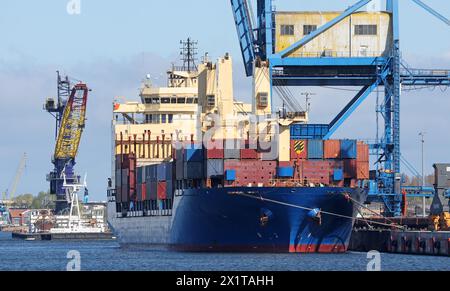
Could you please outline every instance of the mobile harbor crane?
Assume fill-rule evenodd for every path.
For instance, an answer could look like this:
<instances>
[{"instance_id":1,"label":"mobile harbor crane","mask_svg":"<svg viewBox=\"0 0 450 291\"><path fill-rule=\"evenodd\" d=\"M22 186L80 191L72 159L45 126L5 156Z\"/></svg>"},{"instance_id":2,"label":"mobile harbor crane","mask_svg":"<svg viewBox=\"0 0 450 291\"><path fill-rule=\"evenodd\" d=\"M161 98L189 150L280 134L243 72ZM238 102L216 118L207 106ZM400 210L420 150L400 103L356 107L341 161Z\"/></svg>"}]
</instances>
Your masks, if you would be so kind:
<instances>
[{"instance_id":1,"label":"mobile harbor crane","mask_svg":"<svg viewBox=\"0 0 450 291\"><path fill-rule=\"evenodd\" d=\"M50 193L56 196L55 209L55 213L59 214L70 211L72 197L67 193L65 185L80 184L80 177L74 172L75 161L78 151L83 131L85 127L86 115L86 109L89 89L86 84L80 82L72 86L69 77L62 78L59 72L57 72L57 100L50 98L46 99L45 110L54 117L56 122L55 131L56 142L52 162L55 168L51 173L47 175L47 179L50 183Z\"/></svg>"}]
</instances>

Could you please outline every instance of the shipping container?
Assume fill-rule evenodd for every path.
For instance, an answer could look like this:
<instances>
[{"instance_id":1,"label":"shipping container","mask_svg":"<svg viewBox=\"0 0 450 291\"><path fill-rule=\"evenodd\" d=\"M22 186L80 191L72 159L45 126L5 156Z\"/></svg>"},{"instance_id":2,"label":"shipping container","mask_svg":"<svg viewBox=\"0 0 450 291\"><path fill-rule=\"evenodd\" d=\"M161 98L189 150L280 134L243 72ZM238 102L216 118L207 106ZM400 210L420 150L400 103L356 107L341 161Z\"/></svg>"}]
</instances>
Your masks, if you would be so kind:
<instances>
[{"instance_id":1,"label":"shipping container","mask_svg":"<svg viewBox=\"0 0 450 291\"><path fill-rule=\"evenodd\" d=\"M240 152L241 159L259 159L259 154L256 149L241 149L241 154Z\"/></svg>"},{"instance_id":2,"label":"shipping container","mask_svg":"<svg viewBox=\"0 0 450 291\"><path fill-rule=\"evenodd\" d=\"M341 140L341 158L344 159L356 159L357 157L357 145L356 140Z\"/></svg>"},{"instance_id":3,"label":"shipping container","mask_svg":"<svg viewBox=\"0 0 450 291\"><path fill-rule=\"evenodd\" d=\"M356 178L359 180L368 180L370 177L370 169L369 162L362 162L358 161L357 164L357 173Z\"/></svg>"},{"instance_id":4,"label":"shipping container","mask_svg":"<svg viewBox=\"0 0 450 291\"><path fill-rule=\"evenodd\" d=\"M344 160L344 178L347 179L355 179L357 175L357 161L355 160L346 159L348 160Z\"/></svg>"},{"instance_id":5,"label":"shipping container","mask_svg":"<svg viewBox=\"0 0 450 291\"><path fill-rule=\"evenodd\" d=\"M324 159L339 159L341 155L341 145L340 140L325 140L324 143Z\"/></svg>"},{"instance_id":6,"label":"shipping container","mask_svg":"<svg viewBox=\"0 0 450 291\"><path fill-rule=\"evenodd\" d=\"M235 181L236 179L236 170L232 169L230 169L225 171L225 180L228 181Z\"/></svg>"},{"instance_id":7,"label":"shipping container","mask_svg":"<svg viewBox=\"0 0 450 291\"><path fill-rule=\"evenodd\" d=\"M224 165L225 172L230 171L230 173L234 173L234 180L227 180L230 181L234 181L236 182L234 186L247 186L251 184L255 186L259 184L266 184L276 176L277 161L246 160L225 160Z\"/></svg>"},{"instance_id":8,"label":"shipping container","mask_svg":"<svg viewBox=\"0 0 450 291\"><path fill-rule=\"evenodd\" d=\"M342 181L344 178L344 173L343 169L334 169L334 172L333 177L334 181Z\"/></svg>"},{"instance_id":9,"label":"shipping container","mask_svg":"<svg viewBox=\"0 0 450 291\"><path fill-rule=\"evenodd\" d=\"M201 145L195 144L193 145L188 145L185 150L184 153L184 161L187 162L202 162L204 159L204 155L203 150Z\"/></svg>"},{"instance_id":10,"label":"shipping container","mask_svg":"<svg viewBox=\"0 0 450 291\"><path fill-rule=\"evenodd\" d=\"M323 159L323 140L309 140L308 143L308 159Z\"/></svg>"},{"instance_id":11,"label":"shipping container","mask_svg":"<svg viewBox=\"0 0 450 291\"><path fill-rule=\"evenodd\" d=\"M140 184L141 184L145 182L146 178L145 172L145 168L143 167L139 167L136 169L137 183Z\"/></svg>"},{"instance_id":12,"label":"shipping container","mask_svg":"<svg viewBox=\"0 0 450 291\"><path fill-rule=\"evenodd\" d=\"M179 160L176 160L175 165L175 176L176 180L183 180L184 178L184 162Z\"/></svg>"},{"instance_id":13,"label":"shipping container","mask_svg":"<svg viewBox=\"0 0 450 291\"><path fill-rule=\"evenodd\" d=\"M223 159L224 157L224 141L222 140L217 140L213 141L210 141L206 142L205 147L205 155L206 159Z\"/></svg>"},{"instance_id":14,"label":"shipping container","mask_svg":"<svg viewBox=\"0 0 450 291\"><path fill-rule=\"evenodd\" d=\"M145 167L146 182L153 181L153 182L157 181L157 165L150 165Z\"/></svg>"},{"instance_id":15,"label":"shipping container","mask_svg":"<svg viewBox=\"0 0 450 291\"><path fill-rule=\"evenodd\" d=\"M200 179L204 178L204 163L203 161L201 162L185 162L184 165L184 174L183 172L184 179Z\"/></svg>"},{"instance_id":16,"label":"shipping container","mask_svg":"<svg viewBox=\"0 0 450 291\"><path fill-rule=\"evenodd\" d=\"M369 145L365 144L361 142L358 142L357 147L357 158L358 162L369 162L370 158L369 155Z\"/></svg>"},{"instance_id":17,"label":"shipping container","mask_svg":"<svg viewBox=\"0 0 450 291\"><path fill-rule=\"evenodd\" d=\"M240 159L240 149L231 149L227 148L225 149L224 150L224 158L227 159Z\"/></svg>"},{"instance_id":18,"label":"shipping container","mask_svg":"<svg viewBox=\"0 0 450 291\"><path fill-rule=\"evenodd\" d=\"M161 181L157 183L157 198L158 200L162 200L167 199L167 182L163 181Z\"/></svg>"},{"instance_id":19,"label":"shipping container","mask_svg":"<svg viewBox=\"0 0 450 291\"><path fill-rule=\"evenodd\" d=\"M166 192L166 199L173 199L174 191L174 186L172 180L171 182L167 182L166 187L167 191Z\"/></svg>"},{"instance_id":20,"label":"shipping container","mask_svg":"<svg viewBox=\"0 0 450 291\"><path fill-rule=\"evenodd\" d=\"M121 186L117 187L116 188L116 203L122 203L122 190Z\"/></svg>"},{"instance_id":21,"label":"shipping container","mask_svg":"<svg viewBox=\"0 0 450 291\"><path fill-rule=\"evenodd\" d=\"M115 164L115 169L118 170L122 169L122 155L118 154L116 155Z\"/></svg>"},{"instance_id":22,"label":"shipping container","mask_svg":"<svg viewBox=\"0 0 450 291\"><path fill-rule=\"evenodd\" d=\"M146 185L146 196L147 200L156 200L157 198L157 182L147 182Z\"/></svg>"},{"instance_id":23,"label":"shipping container","mask_svg":"<svg viewBox=\"0 0 450 291\"><path fill-rule=\"evenodd\" d=\"M205 161L206 167L206 174L207 178L213 177L216 176L223 176L224 174L224 160L222 159L209 159Z\"/></svg>"},{"instance_id":24,"label":"shipping container","mask_svg":"<svg viewBox=\"0 0 450 291\"><path fill-rule=\"evenodd\" d=\"M291 160L297 159L301 159L301 160L309 158L308 157L307 144L307 140L291 140Z\"/></svg>"},{"instance_id":25,"label":"shipping container","mask_svg":"<svg viewBox=\"0 0 450 291\"><path fill-rule=\"evenodd\" d=\"M171 166L169 163L162 163L157 165L157 180L160 181L167 181L169 177L168 176ZM170 174L171 176L171 171Z\"/></svg>"},{"instance_id":26,"label":"shipping container","mask_svg":"<svg viewBox=\"0 0 450 291\"><path fill-rule=\"evenodd\" d=\"M142 184L138 184L137 187L137 201L143 201L142 190Z\"/></svg>"},{"instance_id":27,"label":"shipping container","mask_svg":"<svg viewBox=\"0 0 450 291\"><path fill-rule=\"evenodd\" d=\"M329 125L315 124L294 124L290 126L291 135L291 139L296 140L303 140L308 139L306 140L315 139L322 139L328 134L329 130Z\"/></svg>"},{"instance_id":28,"label":"shipping container","mask_svg":"<svg viewBox=\"0 0 450 291\"><path fill-rule=\"evenodd\" d=\"M122 186L126 186L128 189L129 181L129 170L127 169L122 169L121 174L121 182L122 180L121 184Z\"/></svg>"},{"instance_id":29,"label":"shipping container","mask_svg":"<svg viewBox=\"0 0 450 291\"><path fill-rule=\"evenodd\" d=\"M147 195L146 190L147 192L146 183L142 183L144 184L141 184L141 186L142 200L140 201L144 201L147 200Z\"/></svg>"},{"instance_id":30,"label":"shipping container","mask_svg":"<svg viewBox=\"0 0 450 291\"><path fill-rule=\"evenodd\" d=\"M294 174L294 168L292 167L279 167L278 170L278 177L281 178L293 178Z\"/></svg>"},{"instance_id":31,"label":"shipping container","mask_svg":"<svg viewBox=\"0 0 450 291\"><path fill-rule=\"evenodd\" d=\"M330 162L326 161L316 160L305 160L307 161L302 161L300 167L299 165L300 171L300 176L302 180L306 180L309 183L321 183L326 185L330 184L330 179L332 170L330 167Z\"/></svg>"},{"instance_id":32,"label":"shipping container","mask_svg":"<svg viewBox=\"0 0 450 291\"><path fill-rule=\"evenodd\" d=\"M184 160L184 149L175 149L175 153L174 158L175 160L183 162Z\"/></svg>"}]
</instances>

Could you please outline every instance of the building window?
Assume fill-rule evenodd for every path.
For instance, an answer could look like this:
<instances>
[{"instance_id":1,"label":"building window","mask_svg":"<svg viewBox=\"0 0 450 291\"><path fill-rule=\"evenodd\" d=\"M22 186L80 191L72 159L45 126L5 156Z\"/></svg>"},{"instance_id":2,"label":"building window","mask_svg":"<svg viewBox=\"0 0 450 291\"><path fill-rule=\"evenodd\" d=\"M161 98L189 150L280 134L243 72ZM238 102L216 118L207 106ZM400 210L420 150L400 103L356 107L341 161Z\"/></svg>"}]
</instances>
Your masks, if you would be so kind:
<instances>
[{"instance_id":1,"label":"building window","mask_svg":"<svg viewBox=\"0 0 450 291\"><path fill-rule=\"evenodd\" d=\"M177 98L171 98L171 104L176 104L177 102Z\"/></svg>"},{"instance_id":2,"label":"building window","mask_svg":"<svg viewBox=\"0 0 450 291\"><path fill-rule=\"evenodd\" d=\"M207 98L207 106L212 107L216 106L215 105L215 95L208 95Z\"/></svg>"},{"instance_id":3,"label":"building window","mask_svg":"<svg viewBox=\"0 0 450 291\"><path fill-rule=\"evenodd\" d=\"M189 104L193 104L194 103L194 99L192 98L187 98L187 102L185 103Z\"/></svg>"},{"instance_id":4,"label":"building window","mask_svg":"<svg viewBox=\"0 0 450 291\"><path fill-rule=\"evenodd\" d=\"M258 94L258 107L260 107L264 108L268 106L268 93L264 92L262 92Z\"/></svg>"},{"instance_id":5,"label":"building window","mask_svg":"<svg viewBox=\"0 0 450 291\"><path fill-rule=\"evenodd\" d=\"M308 35L314 31L317 30L317 25L304 25L303 28L303 33L304 35Z\"/></svg>"},{"instance_id":6,"label":"building window","mask_svg":"<svg viewBox=\"0 0 450 291\"><path fill-rule=\"evenodd\" d=\"M281 25L281 35L289 36L293 36L294 34L294 25Z\"/></svg>"},{"instance_id":7,"label":"building window","mask_svg":"<svg viewBox=\"0 0 450 291\"><path fill-rule=\"evenodd\" d=\"M185 104L186 102L186 98L178 98L177 101L178 104Z\"/></svg>"},{"instance_id":8,"label":"building window","mask_svg":"<svg viewBox=\"0 0 450 291\"><path fill-rule=\"evenodd\" d=\"M355 25L355 35L377 35L377 25Z\"/></svg>"}]
</instances>

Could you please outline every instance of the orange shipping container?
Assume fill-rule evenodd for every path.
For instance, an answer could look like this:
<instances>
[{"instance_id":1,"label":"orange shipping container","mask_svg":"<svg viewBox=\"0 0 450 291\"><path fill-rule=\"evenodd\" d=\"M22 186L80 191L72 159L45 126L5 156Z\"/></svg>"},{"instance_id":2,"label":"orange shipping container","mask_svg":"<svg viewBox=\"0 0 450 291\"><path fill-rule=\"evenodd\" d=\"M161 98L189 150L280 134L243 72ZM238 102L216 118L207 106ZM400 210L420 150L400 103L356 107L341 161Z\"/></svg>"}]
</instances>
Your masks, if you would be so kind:
<instances>
[{"instance_id":1,"label":"orange shipping container","mask_svg":"<svg viewBox=\"0 0 450 291\"><path fill-rule=\"evenodd\" d=\"M145 201L147 199L146 194L146 189L147 191L146 184L147 183L143 183L141 186L142 196L142 201Z\"/></svg>"},{"instance_id":2,"label":"orange shipping container","mask_svg":"<svg viewBox=\"0 0 450 291\"><path fill-rule=\"evenodd\" d=\"M369 162L369 145L362 143L358 143L357 146L357 160L360 162Z\"/></svg>"},{"instance_id":3,"label":"orange shipping container","mask_svg":"<svg viewBox=\"0 0 450 291\"><path fill-rule=\"evenodd\" d=\"M299 159L306 160L308 156L307 143L307 141L305 140L291 140L291 158L292 160Z\"/></svg>"},{"instance_id":4,"label":"orange shipping container","mask_svg":"<svg viewBox=\"0 0 450 291\"><path fill-rule=\"evenodd\" d=\"M327 159L338 159L340 158L341 144L339 140L325 140L324 143L324 158Z\"/></svg>"},{"instance_id":5,"label":"orange shipping container","mask_svg":"<svg viewBox=\"0 0 450 291\"><path fill-rule=\"evenodd\" d=\"M355 177L359 180L368 180L369 178L369 171L370 173L369 166L369 162L364 162L358 161L357 164L357 177Z\"/></svg>"}]
</instances>

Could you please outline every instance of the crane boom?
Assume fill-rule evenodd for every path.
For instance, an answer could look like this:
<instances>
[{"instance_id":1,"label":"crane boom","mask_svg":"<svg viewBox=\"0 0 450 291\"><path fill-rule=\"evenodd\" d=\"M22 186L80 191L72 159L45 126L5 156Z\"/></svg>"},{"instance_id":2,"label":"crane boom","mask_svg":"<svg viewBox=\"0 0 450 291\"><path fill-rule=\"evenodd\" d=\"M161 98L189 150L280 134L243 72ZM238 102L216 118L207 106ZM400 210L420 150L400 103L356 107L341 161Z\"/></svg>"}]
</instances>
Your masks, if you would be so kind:
<instances>
[{"instance_id":1,"label":"crane boom","mask_svg":"<svg viewBox=\"0 0 450 291\"><path fill-rule=\"evenodd\" d=\"M24 170L26 167L27 154L25 152L22 157L14 177L13 181L9 190L7 189L3 196L3 202L7 202L5 201L12 202L12 200L13 200L22 175Z\"/></svg>"},{"instance_id":2,"label":"crane boom","mask_svg":"<svg viewBox=\"0 0 450 291\"><path fill-rule=\"evenodd\" d=\"M88 87L84 84L76 84L74 87L65 107L55 149L55 159L73 159L76 157L81 138L81 136L85 126L86 108L88 93Z\"/></svg>"}]
</instances>

